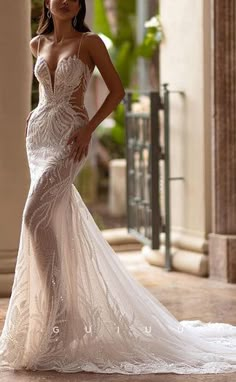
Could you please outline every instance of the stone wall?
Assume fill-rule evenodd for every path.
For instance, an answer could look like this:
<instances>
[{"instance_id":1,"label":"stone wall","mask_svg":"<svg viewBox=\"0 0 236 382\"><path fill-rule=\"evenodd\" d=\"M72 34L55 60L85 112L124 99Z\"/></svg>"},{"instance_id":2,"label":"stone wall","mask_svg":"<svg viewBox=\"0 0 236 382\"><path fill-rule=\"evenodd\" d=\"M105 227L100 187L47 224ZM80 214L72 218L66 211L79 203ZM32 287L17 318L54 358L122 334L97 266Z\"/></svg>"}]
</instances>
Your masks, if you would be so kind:
<instances>
[{"instance_id":1,"label":"stone wall","mask_svg":"<svg viewBox=\"0 0 236 382\"><path fill-rule=\"evenodd\" d=\"M24 0L18 1L12 0L5 2L0 2L0 44L1 50L0 73L0 161L1 165L0 178L0 267L0 296L5 296L10 294L14 273L16 256L18 251L19 239L22 214L29 186L29 175L26 156L24 130L27 116L30 111L31 102L32 59L29 47L29 43L31 34L30 25L30 0Z\"/></svg>"}]
</instances>

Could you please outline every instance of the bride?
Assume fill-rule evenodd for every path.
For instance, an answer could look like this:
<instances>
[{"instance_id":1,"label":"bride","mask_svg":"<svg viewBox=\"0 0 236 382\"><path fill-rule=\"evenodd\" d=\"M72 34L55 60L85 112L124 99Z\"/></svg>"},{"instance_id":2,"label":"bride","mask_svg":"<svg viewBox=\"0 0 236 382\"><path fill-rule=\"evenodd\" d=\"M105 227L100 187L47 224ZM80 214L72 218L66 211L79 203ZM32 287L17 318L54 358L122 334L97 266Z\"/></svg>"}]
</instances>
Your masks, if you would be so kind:
<instances>
[{"instance_id":1,"label":"bride","mask_svg":"<svg viewBox=\"0 0 236 382\"><path fill-rule=\"evenodd\" d=\"M93 133L102 120L108 116L124 96L124 89L103 42L97 34L91 32L84 22L86 10L85 0L44 0L43 8L37 35L30 42L32 53L37 59L33 70L39 84L39 103L29 116L26 129L26 148L31 180L30 187L23 212L19 247L11 296L0 341L0 370L10 369L41 370L53 370L65 373L72 373L84 371L99 373L142 374L157 373L194 374L236 372L236 326L220 323L206 323L199 321L179 321L137 281L131 276L102 235L73 183L92 149ZM84 96L95 65L97 66L110 92L100 108L90 121L84 103Z\"/></svg>"}]
</instances>

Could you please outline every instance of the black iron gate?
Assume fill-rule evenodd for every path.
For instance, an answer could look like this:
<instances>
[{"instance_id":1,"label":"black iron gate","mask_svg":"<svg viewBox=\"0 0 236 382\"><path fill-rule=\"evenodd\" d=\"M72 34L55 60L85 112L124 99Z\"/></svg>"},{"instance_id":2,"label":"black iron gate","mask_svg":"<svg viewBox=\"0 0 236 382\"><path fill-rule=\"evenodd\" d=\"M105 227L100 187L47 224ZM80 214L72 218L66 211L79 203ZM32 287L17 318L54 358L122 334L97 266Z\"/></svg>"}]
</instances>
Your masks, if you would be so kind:
<instances>
[{"instance_id":1,"label":"black iron gate","mask_svg":"<svg viewBox=\"0 0 236 382\"><path fill-rule=\"evenodd\" d=\"M126 145L126 155L127 165L126 169L127 181L127 223L128 231L140 241L154 249L160 248L160 233L165 231L165 241L166 253L165 266L166 270L171 270L170 241L170 195L169 182L170 178L169 173L169 93L167 83L163 87L163 97L157 92L152 91L139 93L139 97L145 94L149 99L149 110L144 112L142 111L133 111L134 101L137 101L136 91L126 90L125 103ZM164 165L164 179L160 177L160 164L162 160ZM161 128L161 124L163 127L163 137L162 142L160 137ZM164 207L159 198L164 195ZM164 118L162 124L160 123L161 115Z\"/></svg>"}]
</instances>

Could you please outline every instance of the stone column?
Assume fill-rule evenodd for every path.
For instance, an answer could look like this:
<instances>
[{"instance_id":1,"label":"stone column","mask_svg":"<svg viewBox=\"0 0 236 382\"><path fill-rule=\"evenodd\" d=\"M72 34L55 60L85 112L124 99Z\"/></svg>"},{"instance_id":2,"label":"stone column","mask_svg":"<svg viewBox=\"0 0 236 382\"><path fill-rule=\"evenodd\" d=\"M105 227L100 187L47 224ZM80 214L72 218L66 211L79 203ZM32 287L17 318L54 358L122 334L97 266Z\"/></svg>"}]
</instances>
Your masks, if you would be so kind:
<instances>
[{"instance_id":1,"label":"stone column","mask_svg":"<svg viewBox=\"0 0 236 382\"><path fill-rule=\"evenodd\" d=\"M232 283L236 283L236 31L235 27L236 23L236 4L235 0L215 0L213 8L214 18L214 33L213 35L214 47L214 116L212 129L213 147L212 154L213 176L213 232L209 235L210 275L211 279L216 279Z\"/></svg>"},{"instance_id":2,"label":"stone column","mask_svg":"<svg viewBox=\"0 0 236 382\"><path fill-rule=\"evenodd\" d=\"M196 1L182 0L175 1L171 0L160 0L160 10L161 20L165 36L160 49L160 83L169 83L170 91L181 91L181 94L175 92L170 94L170 155L171 177L183 177L184 179L171 182L171 249L173 270L191 273L204 277L208 275L208 233L212 232L209 216L211 216L211 182L211 151L210 147L211 135L211 96L210 91L211 79L210 8L210 1L200 0ZM158 252L148 256L145 249L145 255L150 263L164 266L165 236L161 234L161 242L162 246Z\"/></svg>"},{"instance_id":3,"label":"stone column","mask_svg":"<svg viewBox=\"0 0 236 382\"><path fill-rule=\"evenodd\" d=\"M11 0L0 2L0 45L1 49L0 72L0 159L1 166L0 177L0 292L0 296L9 296L11 290L15 267L15 263L18 250L22 213L29 186L29 175L26 156L24 132L25 126L25 121L30 110L32 69L32 59L29 47L29 42L31 37L30 14L31 9L30 0L23 0L19 1Z\"/></svg>"}]
</instances>

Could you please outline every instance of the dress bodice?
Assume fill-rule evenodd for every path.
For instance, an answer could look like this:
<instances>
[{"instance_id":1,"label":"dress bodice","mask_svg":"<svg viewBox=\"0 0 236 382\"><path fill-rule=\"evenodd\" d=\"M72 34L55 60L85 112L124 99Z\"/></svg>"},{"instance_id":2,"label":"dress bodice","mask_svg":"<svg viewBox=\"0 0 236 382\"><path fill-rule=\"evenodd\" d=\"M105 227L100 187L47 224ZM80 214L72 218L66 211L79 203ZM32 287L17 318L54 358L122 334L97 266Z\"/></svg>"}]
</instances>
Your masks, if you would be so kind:
<instances>
[{"instance_id":1,"label":"dress bodice","mask_svg":"<svg viewBox=\"0 0 236 382\"><path fill-rule=\"evenodd\" d=\"M39 103L44 104L49 102L58 105L62 103L72 103L73 95L75 92L79 92L81 100L83 100L86 89L92 73L88 65L81 60L79 56L80 48L77 54L67 57L65 57L58 62L54 75L54 84L53 84L49 67L47 62L43 56L38 53L37 58L34 68L34 73L39 83ZM80 40L84 37L82 36Z\"/></svg>"},{"instance_id":2,"label":"dress bodice","mask_svg":"<svg viewBox=\"0 0 236 382\"><path fill-rule=\"evenodd\" d=\"M37 161L39 157L42 158L42 151L44 156L47 152L47 158L63 158L67 152L66 144L69 136L78 128L87 124L89 120L89 115L84 103L85 94L89 80L92 74L92 72L88 65L79 57L79 48L75 54L59 60L54 75L54 79L53 83L50 69L46 59L40 54L38 45L37 59L34 68L34 74L39 83L39 100L38 105L32 113L28 122L27 135L27 147L31 165ZM82 39L85 34L84 32L79 40L79 47L80 49ZM32 158L36 158L35 162ZM30 173L34 173L33 169Z\"/></svg>"},{"instance_id":3,"label":"dress bodice","mask_svg":"<svg viewBox=\"0 0 236 382\"><path fill-rule=\"evenodd\" d=\"M55 72L54 81L54 85L53 87L50 73L47 62L45 60L42 56L38 56L34 69L34 73L41 86L39 97L40 95L39 102L46 101L55 101L56 103L65 101L69 102L72 95L78 88L81 88L82 95L84 95L86 91L89 80L91 76L91 72L87 64L84 63L81 59L74 55L64 59L60 61Z\"/></svg>"}]
</instances>

